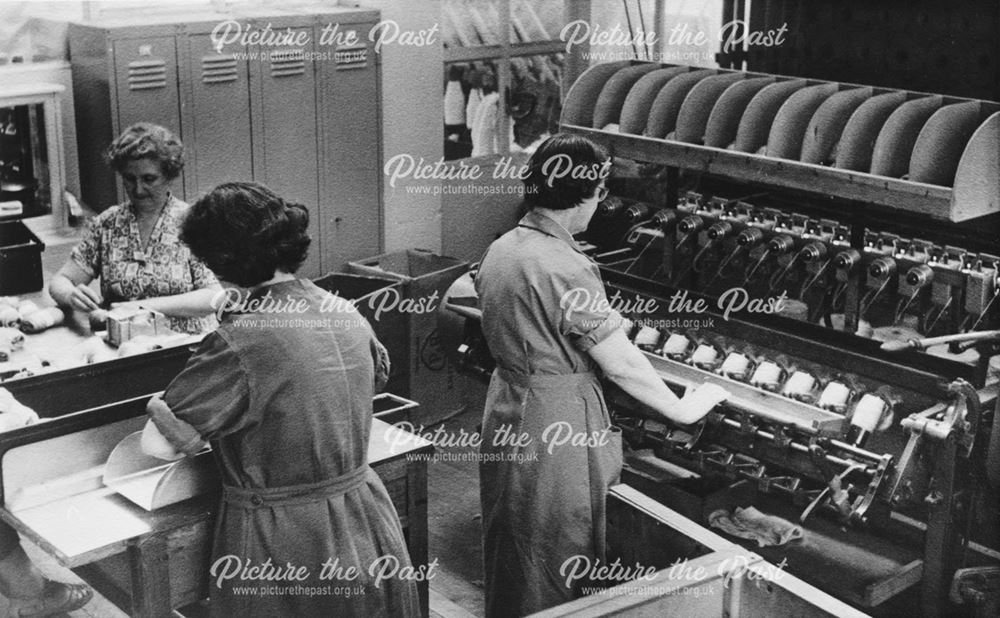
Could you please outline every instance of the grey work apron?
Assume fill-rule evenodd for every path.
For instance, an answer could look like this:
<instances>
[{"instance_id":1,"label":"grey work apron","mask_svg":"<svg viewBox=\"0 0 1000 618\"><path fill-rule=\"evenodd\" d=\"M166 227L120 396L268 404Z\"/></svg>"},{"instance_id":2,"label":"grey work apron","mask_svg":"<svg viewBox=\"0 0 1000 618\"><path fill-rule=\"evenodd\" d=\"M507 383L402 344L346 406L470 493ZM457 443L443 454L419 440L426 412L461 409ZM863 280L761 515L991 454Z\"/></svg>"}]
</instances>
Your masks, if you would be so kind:
<instances>
[{"instance_id":1,"label":"grey work apron","mask_svg":"<svg viewBox=\"0 0 1000 618\"><path fill-rule=\"evenodd\" d=\"M366 464L349 472L329 480L320 482L286 487L252 488L241 488L227 485L223 486L223 500L226 504L235 505L250 509L265 507L275 507L314 503L345 494L363 485L369 475L375 472Z\"/></svg>"},{"instance_id":2,"label":"grey work apron","mask_svg":"<svg viewBox=\"0 0 1000 618\"><path fill-rule=\"evenodd\" d=\"M567 582L561 571L567 561L605 561L606 494L609 486L617 482L622 464L621 436L617 428L612 428L599 381L593 372L558 375L526 375L498 369L493 374L487 396L483 430L480 471L486 581L486 616L490 617L526 615L578 597L582 581Z\"/></svg>"},{"instance_id":3,"label":"grey work apron","mask_svg":"<svg viewBox=\"0 0 1000 618\"><path fill-rule=\"evenodd\" d=\"M278 618L363 615L393 617L421 615L415 582L390 577L375 587L369 570L373 562L391 553L406 567L410 565L401 531L389 498L377 474L366 464L339 476L322 482L281 487L253 488L224 487L222 505L217 526L213 555L215 560L227 555L250 561L247 565L260 565L269 558L279 570L287 560L296 567L307 566L311 576L305 581L227 581L221 591L211 582L213 617L233 616ZM309 563L305 557L324 539L309 536L327 526L339 528L338 532L353 536L348 523L365 529L355 532L358 545L334 547L330 556L321 556L342 565L341 574L322 580L318 558ZM236 587L270 587L271 593L258 596L242 596ZM365 542L370 529L384 528L390 538L373 539L373 547ZM394 528L388 528L376 503L382 503L392 515ZM372 497L365 499L361 492L372 492ZM357 572L345 575L351 567Z\"/></svg>"}]
</instances>

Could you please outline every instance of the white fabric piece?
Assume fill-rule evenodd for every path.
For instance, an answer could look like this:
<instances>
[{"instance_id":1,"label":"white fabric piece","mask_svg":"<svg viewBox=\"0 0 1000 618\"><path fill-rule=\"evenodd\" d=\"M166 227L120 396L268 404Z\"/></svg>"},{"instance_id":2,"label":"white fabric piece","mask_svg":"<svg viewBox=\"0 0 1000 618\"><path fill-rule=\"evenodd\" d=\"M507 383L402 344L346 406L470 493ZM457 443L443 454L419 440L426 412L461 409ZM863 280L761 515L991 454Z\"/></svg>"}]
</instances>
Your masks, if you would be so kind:
<instances>
[{"instance_id":1,"label":"white fabric piece","mask_svg":"<svg viewBox=\"0 0 1000 618\"><path fill-rule=\"evenodd\" d=\"M720 509L710 514L709 519L710 525L734 536L756 541L759 547L770 546L779 546L803 537L804 533L801 527L778 517L764 514L752 506L745 508L737 507L732 514L724 509Z\"/></svg>"},{"instance_id":2,"label":"white fabric piece","mask_svg":"<svg viewBox=\"0 0 1000 618\"><path fill-rule=\"evenodd\" d=\"M500 152L500 144L498 131L500 108L499 93L492 93L484 97L477 111L475 119L472 126L471 135L473 145L472 156L482 156Z\"/></svg>"},{"instance_id":3,"label":"white fabric piece","mask_svg":"<svg viewBox=\"0 0 1000 618\"><path fill-rule=\"evenodd\" d=\"M10 392L3 388L0 388L0 432L18 428L38 422L39 418L35 411L23 405L16 400Z\"/></svg>"},{"instance_id":4,"label":"white fabric piece","mask_svg":"<svg viewBox=\"0 0 1000 618\"><path fill-rule=\"evenodd\" d=\"M477 112L483 100L483 95L481 89L477 88L471 89L466 103L465 114L467 128L472 129Z\"/></svg>"}]
</instances>

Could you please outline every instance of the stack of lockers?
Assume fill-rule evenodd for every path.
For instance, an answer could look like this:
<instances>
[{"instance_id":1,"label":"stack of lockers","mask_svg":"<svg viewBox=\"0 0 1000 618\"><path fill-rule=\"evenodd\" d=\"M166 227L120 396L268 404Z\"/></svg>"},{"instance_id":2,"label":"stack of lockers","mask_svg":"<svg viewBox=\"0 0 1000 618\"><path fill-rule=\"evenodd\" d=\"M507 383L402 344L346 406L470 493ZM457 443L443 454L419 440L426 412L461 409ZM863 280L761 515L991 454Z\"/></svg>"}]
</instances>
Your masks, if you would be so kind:
<instances>
[{"instance_id":1,"label":"stack of lockers","mask_svg":"<svg viewBox=\"0 0 1000 618\"><path fill-rule=\"evenodd\" d=\"M378 11L327 7L320 14L273 10L224 15L215 13L109 18L70 24L69 31L84 202L97 211L124 200L120 186L102 158L107 145L122 129L139 120L157 123L176 131L185 143L187 162L182 178L175 183L175 191L190 203L222 181L252 180L266 184L287 199L308 205L313 246L301 274L310 277L337 270L346 262L381 252L380 61L367 34L379 19Z\"/></svg>"}]
</instances>

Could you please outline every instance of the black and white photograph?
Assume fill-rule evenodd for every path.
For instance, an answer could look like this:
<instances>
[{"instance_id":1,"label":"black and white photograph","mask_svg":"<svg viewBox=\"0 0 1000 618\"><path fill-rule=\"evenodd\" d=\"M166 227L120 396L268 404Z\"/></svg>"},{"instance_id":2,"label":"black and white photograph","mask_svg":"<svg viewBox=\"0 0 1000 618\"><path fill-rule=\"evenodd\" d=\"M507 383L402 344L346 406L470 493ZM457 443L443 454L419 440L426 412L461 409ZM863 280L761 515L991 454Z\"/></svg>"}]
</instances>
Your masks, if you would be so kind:
<instances>
[{"instance_id":1,"label":"black and white photograph","mask_svg":"<svg viewBox=\"0 0 1000 618\"><path fill-rule=\"evenodd\" d=\"M1000 613L1000 2L992 0L109 0L0 0L0 618L583 618L587 617L994 618Z\"/></svg>"}]
</instances>

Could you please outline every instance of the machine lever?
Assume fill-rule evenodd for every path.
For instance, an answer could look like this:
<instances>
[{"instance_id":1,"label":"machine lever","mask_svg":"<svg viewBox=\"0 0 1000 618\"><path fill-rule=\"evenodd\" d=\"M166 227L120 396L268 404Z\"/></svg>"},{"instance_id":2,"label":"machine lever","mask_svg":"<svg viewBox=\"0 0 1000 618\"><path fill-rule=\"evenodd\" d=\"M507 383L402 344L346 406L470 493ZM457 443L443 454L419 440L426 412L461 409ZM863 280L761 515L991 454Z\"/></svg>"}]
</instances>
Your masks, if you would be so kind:
<instances>
[{"instance_id":1,"label":"machine lever","mask_svg":"<svg viewBox=\"0 0 1000 618\"><path fill-rule=\"evenodd\" d=\"M813 443L809 448L811 458L828 484L820 493L804 510L800 516L800 523L804 523L811 513L829 496L831 502L845 522L849 520L852 510L849 493L843 487L843 480L853 471L865 467L856 463L850 465L838 475L834 473L827 459L827 453L822 447Z\"/></svg>"},{"instance_id":2,"label":"machine lever","mask_svg":"<svg viewBox=\"0 0 1000 618\"><path fill-rule=\"evenodd\" d=\"M905 341L891 341L883 343L880 347L881 350L888 352L898 352L912 348L918 350L924 350L932 346L961 342L979 342L1000 339L1000 330L993 330L989 331L976 331L942 336L922 339L909 339Z\"/></svg>"}]
</instances>

